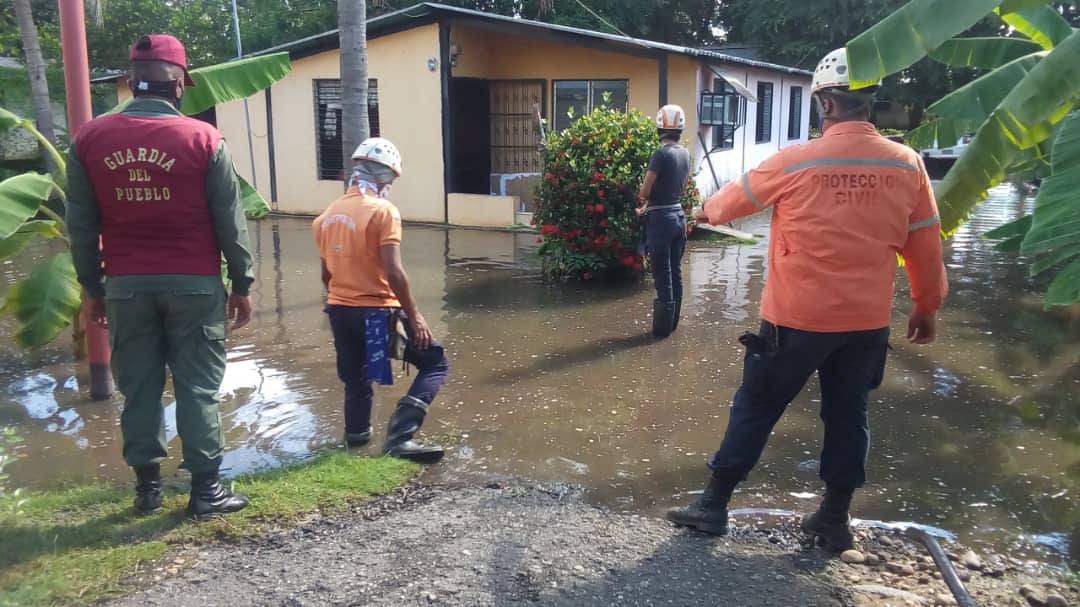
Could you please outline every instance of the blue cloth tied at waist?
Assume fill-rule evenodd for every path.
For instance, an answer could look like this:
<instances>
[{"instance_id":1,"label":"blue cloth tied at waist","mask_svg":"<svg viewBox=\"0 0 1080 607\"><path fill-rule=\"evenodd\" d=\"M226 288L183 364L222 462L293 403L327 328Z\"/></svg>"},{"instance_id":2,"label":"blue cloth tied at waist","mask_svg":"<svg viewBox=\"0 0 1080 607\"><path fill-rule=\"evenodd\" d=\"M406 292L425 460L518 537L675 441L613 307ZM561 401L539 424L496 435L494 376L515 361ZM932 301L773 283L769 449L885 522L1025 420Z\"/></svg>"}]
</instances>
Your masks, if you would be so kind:
<instances>
[{"instance_id":1,"label":"blue cloth tied at waist","mask_svg":"<svg viewBox=\"0 0 1080 607\"><path fill-rule=\"evenodd\" d=\"M394 312L388 308L369 308L363 312L365 328L365 347L367 355L367 370L368 380L384 385L393 385L393 379L392 365L389 352L390 334Z\"/></svg>"}]
</instances>

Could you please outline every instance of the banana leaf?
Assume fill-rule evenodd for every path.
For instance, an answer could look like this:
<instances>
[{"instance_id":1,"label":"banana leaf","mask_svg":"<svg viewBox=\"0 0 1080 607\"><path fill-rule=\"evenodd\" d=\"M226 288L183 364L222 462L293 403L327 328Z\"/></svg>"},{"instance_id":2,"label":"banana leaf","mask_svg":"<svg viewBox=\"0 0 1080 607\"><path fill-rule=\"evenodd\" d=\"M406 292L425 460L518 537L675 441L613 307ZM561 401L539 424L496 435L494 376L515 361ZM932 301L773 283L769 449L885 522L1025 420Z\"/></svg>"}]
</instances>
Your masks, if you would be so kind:
<instances>
[{"instance_id":1,"label":"banana leaf","mask_svg":"<svg viewBox=\"0 0 1080 607\"><path fill-rule=\"evenodd\" d=\"M198 114L218 104L248 97L270 86L292 71L287 51L273 54L242 59L191 70L190 74L196 86L186 88L180 110L187 115Z\"/></svg>"},{"instance_id":2,"label":"banana leaf","mask_svg":"<svg viewBox=\"0 0 1080 607\"><path fill-rule=\"evenodd\" d=\"M1040 6L1044 6L1048 4L1049 0L1004 0L998 10L1002 14Z\"/></svg>"},{"instance_id":3,"label":"banana leaf","mask_svg":"<svg viewBox=\"0 0 1080 607\"><path fill-rule=\"evenodd\" d=\"M15 283L9 288L3 310L11 313L17 321L15 340L21 346L27 348L40 347L55 339L60 332L71 323L80 306L81 294L70 254L65 252L46 258L34 268L28 277Z\"/></svg>"},{"instance_id":4,"label":"banana leaf","mask_svg":"<svg viewBox=\"0 0 1080 607\"><path fill-rule=\"evenodd\" d=\"M1043 50L1042 46L1030 40L1018 38L988 37L974 37L970 38L955 38L947 41L929 54L932 59L951 66L987 69L995 69L1017 59Z\"/></svg>"},{"instance_id":5,"label":"banana leaf","mask_svg":"<svg viewBox=\"0 0 1080 607\"><path fill-rule=\"evenodd\" d=\"M51 220L37 220L26 222L17 232L0 241L0 261L8 259L16 255L38 236L49 238L63 237L63 233L56 222Z\"/></svg>"},{"instance_id":6,"label":"banana leaf","mask_svg":"<svg viewBox=\"0 0 1080 607\"><path fill-rule=\"evenodd\" d=\"M1046 304L1051 305L1068 305L1080 300L1080 216L1080 200L1076 197L1080 188L1080 111L1074 111L1065 121L1055 141L1052 160L1052 174L1042 182L1036 202L1031 229L1026 233L1020 252L1026 255L1036 255L1040 257L1038 265L1032 267L1033 274L1042 273L1063 263L1070 263L1065 269L1055 277L1048 290Z\"/></svg>"},{"instance_id":7,"label":"banana leaf","mask_svg":"<svg viewBox=\"0 0 1080 607\"><path fill-rule=\"evenodd\" d=\"M238 179L240 184L240 191L242 198L244 211L247 218L252 219L259 219L268 215L271 211L271 207L258 191L244 179L238 175Z\"/></svg>"},{"instance_id":8,"label":"banana leaf","mask_svg":"<svg viewBox=\"0 0 1080 607\"><path fill-rule=\"evenodd\" d=\"M43 202L49 198L55 186L51 176L35 173L24 173L0 182L0 239L6 239L18 231L26 221L37 214Z\"/></svg>"},{"instance_id":9,"label":"banana leaf","mask_svg":"<svg viewBox=\"0 0 1080 607\"><path fill-rule=\"evenodd\" d=\"M1038 52L1012 61L978 78L938 100L927 108L927 112L935 116L933 120L909 132L905 138L912 145L919 148L930 147L937 143L941 145L953 145L962 135L973 132L983 123L990 114L1045 55L1045 52Z\"/></svg>"},{"instance_id":10,"label":"banana leaf","mask_svg":"<svg viewBox=\"0 0 1080 607\"><path fill-rule=\"evenodd\" d=\"M1024 149L1032 148L1050 136L1056 123L1061 121L1071 111L1080 92L1080 33L1075 33L1059 45L1031 69L990 115L964 153L957 161L936 190L942 218L942 231L950 235L985 197L987 190L1001 181Z\"/></svg>"},{"instance_id":11,"label":"banana leaf","mask_svg":"<svg viewBox=\"0 0 1080 607\"><path fill-rule=\"evenodd\" d=\"M0 131L7 130L21 125L23 121L21 117L1 107L0 108Z\"/></svg>"},{"instance_id":12,"label":"banana leaf","mask_svg":"<svg viewBox=\"0 0 1080 607\"><path fill-rule=\"evenodd\" d=\"M1055 47L1071 35L1073 30L1068 21L1052 6L1042 2L1042 6L1018 6L1016 10L1009 11L1007 6L1000 7L996 11L1007 24L1048 50Z\"/></svg>"},{"instance_id":13,"label":"banana leaf","mask_svg":"<svg viewBox=\"0 0 1080 607\"><path fill-rule=\"evenodd\" d=\"M847 43L847 52L853 88L873 85L885 76L908 68L950 39L968 29L1000 5L1002 0L912 0L901 8Z\"/></svg>"},{"instance_id":14,"label":"banana leaf","mask_svg":"<svg viewBox=\"0 0 1080 607\"><path fill-rule=\"evenodd\" d=\"M984 234L982 238L990 240L1002 240L996 246L997 249L1005 252L1015 253L1019 252L1022 242L1030 229L1033 220L1032 215L1025 215L1019 219L999 227Z\"/></svg>"}]
</instances>

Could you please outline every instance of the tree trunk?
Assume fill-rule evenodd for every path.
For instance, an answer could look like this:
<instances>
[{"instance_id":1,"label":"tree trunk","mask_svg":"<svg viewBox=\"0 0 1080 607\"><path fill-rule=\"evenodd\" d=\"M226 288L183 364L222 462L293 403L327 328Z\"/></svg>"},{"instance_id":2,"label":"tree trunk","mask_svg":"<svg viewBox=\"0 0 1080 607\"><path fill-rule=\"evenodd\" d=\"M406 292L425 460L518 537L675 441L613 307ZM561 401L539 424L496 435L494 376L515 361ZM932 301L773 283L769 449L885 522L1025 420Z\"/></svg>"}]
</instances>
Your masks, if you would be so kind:
<instances>
[{"instance_id":1,"label":"tree trunk","mask_svg":"<svg viewBox=\"0 0 1080 607\"><path fill-rule=\"evenodd\" d=\"M46 75L46 65L42 54L37 31L33 18L30 0L14 0L16 19L21 33L28 71L30 79L32 98L38 130L51 142L56 142L52 112Z\"/></svg>"},{"instance_id":2,"label":"tree trunk","mask_svg":"<svg viewBox=\"0 0 1080 607\"><path fill-rule=\"evenodd\" d=\"M346 182L350 174L351 156L356 147L369 136L368 105L368 75L366 33L366 0L338 0L338 18L340 45L340 71L341 75L342 107L341 133L344 174Z\"/></svg>"}]
</instances>

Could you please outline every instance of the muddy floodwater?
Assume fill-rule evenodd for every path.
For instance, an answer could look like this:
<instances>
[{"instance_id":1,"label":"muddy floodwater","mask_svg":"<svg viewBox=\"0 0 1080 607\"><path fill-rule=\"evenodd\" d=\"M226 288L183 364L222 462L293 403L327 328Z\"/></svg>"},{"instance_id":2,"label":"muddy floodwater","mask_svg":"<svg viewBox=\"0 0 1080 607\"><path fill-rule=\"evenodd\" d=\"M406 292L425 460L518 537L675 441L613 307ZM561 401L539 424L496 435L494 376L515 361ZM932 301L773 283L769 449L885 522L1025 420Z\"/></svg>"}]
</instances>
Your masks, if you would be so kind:
<instances>
[{"instance_id":1,"label":"muddy floodwater","mask_svg":"<svg viewBox=\"0 0 1080 607\"><path fill-rule=\"evenodd\" d=\"M515 476L584 484L595 501L619 510L657 514L692 497L705 478L704 460L719 444L742 366L738 335L755 327L765 271L766 246L695 243L686 257L686 316L676 335L659 343L648 336L652 285L545 285L540 276L534 234L413 227L405 231L404 257L420 307L451 356L452 379L432 409L424 433L452 447L444 463L426 473L433 480L471 480ZM929 347L914 347L902 339L908 308L905 279L899 275L887 379L870 404L873 439L868 487L856 496L855 512L868 522L917 522L976 545L1064 564L1080 521L1080 315L1074 310L1043 310L1040 296L1046 281L1029 279L1026 266L979 238L983 232L1019 216L1034 198L1003 186L949 244L946 256L953 290L942 315L940 341ZM341 395L309 219L281 218L251 224L258 278L252 294L256 310L252 325L230 339L228 369L222 390L228 474L282 465L339 445L342 431ZM67 338L37 353L23 354L10 346L11 324L4 320L0 334L0 426L14 425L25 439L27 457L11 468L13 486L42 486L69 480L127 480L119 443L119 402L89 402L84 367L72 363ZM822 489L816 473L822 433L816 382L810 384L777 427L758 469L737 494L732 507L787 511L812 510ZM394 402L405 392L409 378L401 374L394 386L377 389L376 443ZM174 474L179 454L171 393L165 395L172 457L166 469ZM767 235L767 216L741 224L746 232ZM1 268L10 277L30 266L26 257Z\"/></svg>"}]
</instances>

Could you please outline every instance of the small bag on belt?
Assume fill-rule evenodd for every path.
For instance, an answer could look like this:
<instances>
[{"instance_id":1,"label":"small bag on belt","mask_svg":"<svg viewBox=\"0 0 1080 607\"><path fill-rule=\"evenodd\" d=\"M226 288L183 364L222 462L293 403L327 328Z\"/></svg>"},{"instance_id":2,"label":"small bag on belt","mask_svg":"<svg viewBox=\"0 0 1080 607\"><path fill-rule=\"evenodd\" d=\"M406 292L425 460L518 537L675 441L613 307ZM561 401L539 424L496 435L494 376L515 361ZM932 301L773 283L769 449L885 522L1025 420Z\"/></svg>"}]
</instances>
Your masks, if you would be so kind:
<instances>
[{"instance_id":1,"label":"small bag on belt","mask_svg":"<svg viewBox=\"0 0 1080 607\"><path fill-rule=\"evenodd\" d=\"M388 352L391 358L404 361L406 347L408 342L408 335L406 331L402 314L398 311L391 311L390 316L389 341Z\"/></svg>"}]
</instances>

